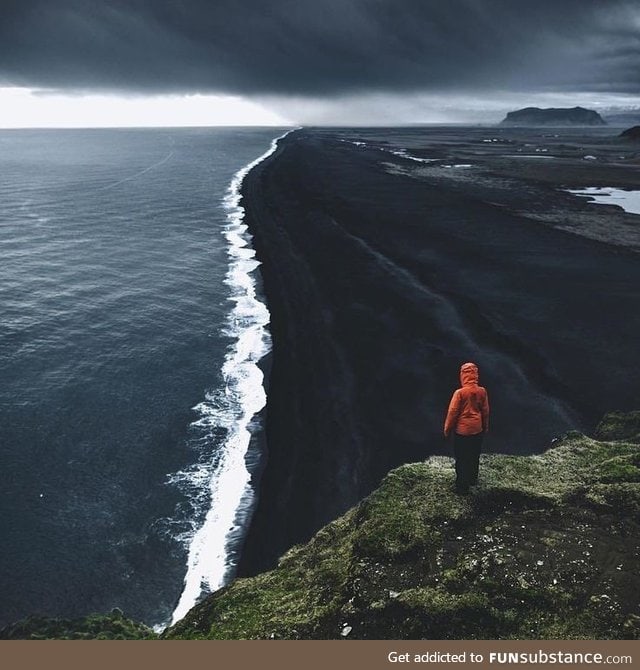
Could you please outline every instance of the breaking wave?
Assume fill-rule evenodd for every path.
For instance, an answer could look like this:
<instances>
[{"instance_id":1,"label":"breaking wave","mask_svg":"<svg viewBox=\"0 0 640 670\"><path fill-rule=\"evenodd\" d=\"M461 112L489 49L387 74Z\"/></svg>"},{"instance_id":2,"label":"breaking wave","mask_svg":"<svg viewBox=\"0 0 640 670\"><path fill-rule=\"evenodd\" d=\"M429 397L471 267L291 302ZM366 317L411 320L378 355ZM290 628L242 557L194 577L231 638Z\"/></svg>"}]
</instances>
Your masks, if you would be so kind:
<instances>
[{"instance_id":1,"label":"breaking wave","mask_svg":"<svg viewBox=\"0 0 640 670\"><path fill-rule=\"evenodd\" d=\"M181 537L188 547L187 569L182 594L172 616L172 624L181 619L203 596L224 586L234 576L237 560L237 550L243 539L254 507L255 494L246 460L252 438L259 426L257 415L266 404L263 373L257 363L271 350L268 309L256 292L257 283L254 273L260 264L256 259L241 204L241 185L248 172L276 150L278 141L287 135L289 131L272 141L270 148L261 156L237 172L230 183L224 202L228 221L224 234L228 244L229 267L225 281L229 288L233 307L227 318L225 334L233 339L224 362L220 387L208 393L203 401L194 408L198 416L190 428L201 457L198 463L187 469L169 476L170 481L187 493L195 513L192 519L192 529Z\"/></svg>"}]
</instances>

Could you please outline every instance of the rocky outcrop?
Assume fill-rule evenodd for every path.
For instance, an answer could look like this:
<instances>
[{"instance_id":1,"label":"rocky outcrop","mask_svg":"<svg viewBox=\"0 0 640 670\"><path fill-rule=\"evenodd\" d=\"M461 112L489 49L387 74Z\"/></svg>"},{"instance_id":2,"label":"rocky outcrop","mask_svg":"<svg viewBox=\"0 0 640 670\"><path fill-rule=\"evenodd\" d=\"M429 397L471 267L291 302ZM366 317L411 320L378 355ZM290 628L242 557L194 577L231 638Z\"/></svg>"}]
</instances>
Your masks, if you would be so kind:
<instances>
[{"instance_id":1,"label":"rocky outcrop","mask_svg":"<svg viewBox=\"0 0 640 670\"><path fill-rule=\"evenodd\" d=\"M606 125L604 119L595 111L580 107L568 108L545 108L530 107L507 113L506 118L501 121L501 125L522 126L597 126Z\"/></svg>"},{"instance_id":2,"label":"rocky outcrop","mask_svg":"<svg viewBox=\"0 0 640 670\"><path fill-rule=\"evenodd\" d=\"M640 141L640 125L637 125L627 129L621 133L619 137L630 140L636 141Z\"/></svg>"},{"instance_id":3,"label":"rocky outcrop","mask_svg":"<svg viewBox=\"0 0 640 670\"><path fill-rule=\"evenodd\" d=\"M38 640L49 639L80 640L85 639L120 640L127 640L154 639L158 637L154 631L145 625L133 621L125 617L120 609L115 608L109 615L101 615L95 614L82 618L71 620L67 619L32 616L0 630L0 640L19 639Z\"/></svg>"}]
</instances>

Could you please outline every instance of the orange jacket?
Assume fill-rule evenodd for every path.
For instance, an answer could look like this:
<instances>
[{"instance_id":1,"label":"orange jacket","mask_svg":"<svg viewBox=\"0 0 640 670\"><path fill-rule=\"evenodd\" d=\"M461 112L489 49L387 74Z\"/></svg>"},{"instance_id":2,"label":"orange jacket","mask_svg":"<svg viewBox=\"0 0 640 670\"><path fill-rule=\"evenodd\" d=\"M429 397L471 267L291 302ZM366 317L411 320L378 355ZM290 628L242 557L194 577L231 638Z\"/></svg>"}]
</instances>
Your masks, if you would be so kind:
<instances>
[{"instance_id":1,"label":"orange jacket","mask_svg":"<svg viewBox=\"0 0 640 670\"><path fill-rule=\"evenodd\" d=\"M488 431L489 421L489 408L488 395L486 389L478 385L478 369L475 364L470 362L462 365L460 371L460 377L461 387L454 392L450 402L444 426L444 433L447 437L453 429L455 433L462 435L472 435Z\"/></svg>"}]
</instances>

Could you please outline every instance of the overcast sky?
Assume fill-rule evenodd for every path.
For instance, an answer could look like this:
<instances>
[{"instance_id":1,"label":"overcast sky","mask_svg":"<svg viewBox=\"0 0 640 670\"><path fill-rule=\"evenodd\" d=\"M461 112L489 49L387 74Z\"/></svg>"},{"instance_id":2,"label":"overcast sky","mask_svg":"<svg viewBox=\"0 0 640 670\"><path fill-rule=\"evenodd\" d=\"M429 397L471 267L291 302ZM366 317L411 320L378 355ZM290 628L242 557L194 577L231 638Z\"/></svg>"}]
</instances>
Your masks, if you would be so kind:
<instances>
[{"instance_id":1,"label":"overcast sky","mask_svg":"<svg viewBox=\"0 0 640 670\"><path fill-rule=\"evenodd\" d=\"M582 104L596 108L640 106L640 1L632 0L251 0L0 0L0 125L10 125L10 114L59 109L62 118L66 104L81 117L84 109L120 110L125 120L147 104L168 105L169 117L198 125L210 106L212 122L281 123L333 123L498 120L505 110L529 104L566 105Z\"/></svg>"}]
</instances>

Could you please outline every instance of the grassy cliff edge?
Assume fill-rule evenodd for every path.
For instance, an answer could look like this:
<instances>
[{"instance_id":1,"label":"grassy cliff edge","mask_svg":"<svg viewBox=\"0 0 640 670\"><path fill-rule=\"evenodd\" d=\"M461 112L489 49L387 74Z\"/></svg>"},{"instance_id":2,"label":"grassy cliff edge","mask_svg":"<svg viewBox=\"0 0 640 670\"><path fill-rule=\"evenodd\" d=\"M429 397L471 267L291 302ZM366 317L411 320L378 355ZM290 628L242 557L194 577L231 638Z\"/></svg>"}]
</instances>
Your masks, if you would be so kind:
<instances>
[{"instance_id":1,"label":"grassy cliff edge","mask_svg":"<svg viewBox=\"0 0 640 670\"><path fill-rule=\"evenodd\" d=\"M350 511L318 532L310 542L287 551L275 570L250 578L238 579L193 608L184 619L164 633L166 638L356 638L360 639L535 638L638 638L640 631L640 412L607 415L592 438L569 432L544 454L531 456L484 455L482 460L480 484L468 498L454 494L452 459L434 456L425 462L404 465L390 472L377 490Z\"/></svg>"}]
</instances>

